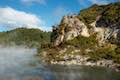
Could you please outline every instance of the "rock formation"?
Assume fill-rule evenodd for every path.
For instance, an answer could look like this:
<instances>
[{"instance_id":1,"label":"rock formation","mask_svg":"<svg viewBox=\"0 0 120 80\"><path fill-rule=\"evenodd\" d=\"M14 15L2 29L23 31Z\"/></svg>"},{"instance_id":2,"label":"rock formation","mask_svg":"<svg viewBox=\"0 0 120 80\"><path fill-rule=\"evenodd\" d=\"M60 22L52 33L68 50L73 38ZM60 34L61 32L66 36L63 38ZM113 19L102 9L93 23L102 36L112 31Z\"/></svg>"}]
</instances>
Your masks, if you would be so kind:
<instances>
[{"instance_id":1,"label":"rock formation","mask_svg":"<svg viewBox=\"0 0 120 80\"><path fill-rule=\"evenodd\" d=\"M51 42L53 47L50 48L46 50L44 50L46 53L44 57L45 62L49 62L52 64L70 64L90 65L95 66L93 65L99 66L103 66L118 69L120 66L120 13L119 11L120 7L120 3L111 3L113 4L104 5L100 5L102 6L96 5L92 6L89 8L81 11L79 15L72 15L64 16L59 25L55 26L53 26L53 29L51 37ZM60 45L62 42L62 46Z\"/></svg>"},{"instance_id":2,"label":"rock formation","mask_svg":"<svg viewBox=\"0 0 120 80\"><path fill-rule=\"evenodd\" d=\"M64 16L60 24L61 25L56 26L58 27L53 28L53 36L55 33L56 37L55 36L53 43L54 41L53 45L55 46L58 46L59 44L65 41L67 41L73 39L79 35L86 37L89 37L90 35L88 31L88 29L86 25L81 21L78 19L76 15L73 15L69 16Z\"/></svg>"}]
</instances>

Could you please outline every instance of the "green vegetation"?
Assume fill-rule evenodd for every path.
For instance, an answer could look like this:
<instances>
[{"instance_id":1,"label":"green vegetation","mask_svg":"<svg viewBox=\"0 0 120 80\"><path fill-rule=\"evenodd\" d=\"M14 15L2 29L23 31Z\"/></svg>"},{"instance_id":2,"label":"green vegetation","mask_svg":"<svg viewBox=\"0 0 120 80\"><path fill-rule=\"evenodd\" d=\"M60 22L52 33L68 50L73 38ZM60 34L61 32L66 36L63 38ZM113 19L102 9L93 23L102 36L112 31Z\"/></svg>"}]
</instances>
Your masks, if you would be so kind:
<instances>
[{"instance_id":1,"label":"green vegetation","mask_svg":"<svg viewBox=\"0 0 120 80\"><path fill-rule=\"evenodd\" d=\"M98 16L101 16L100 20L104 22L108 26L116 24L119 25L120 23L120 2L116 2L118 3L113 3L106 5L101 5L101 6L94 4L96 5L91 6L91 7L80 11L80 15L79 13L78 18L84 22L88 27L88 28L90 27L89 24L95 21ZM90 56L92 60L105 59L111 59L118 63L120 63L120 49L119 47L115 49L112 48L107 46L106 44L105 47L102 47L96 48L93 45L94 45L98 46L96 45L97 41L96 43L95 38L91 37L87 38L81 37L77 38L73 39L75 40L69 41L67 42L70 44L76 46L76 45L80 47L84 47L84 49L88 47L89 48L94 48L96 49L93 49L95 50L87 54L88 55ZM109 41L113 44L117 43L116 42L116 39L113 39L113 38Z\"/></svg>"},{"instance_id":2,"label":"green vegetation","mask_svg":"<svg viewBox=\"0 0 120 80\"><path fill-rule=\"evenodd\" d=\"M91 58L91 60L95 61L101 59L113 60L114 62L119 63L120 63L120 52L119 54L118 49L120 50L120 48L117 48L113 49L112 47L102 47L100 48L95 50L95 51L88 53L88 54Z\"/></svg>"},{"instance_id":3,"label":"green vegetation","mask_svg":"<svg viewBox=\"0 0 120 80\"><path fill-rule=\"evenodd\" d=\"M97 45L96 35L95 34L89 37L87 37L79 36L77 37L72 40L67 41L66 43L67 45L71 45L77 47L86 49L84 48L91 48L96 46L94 45Z\"/></svg>"},{"instance_id":4,"label":"green vegetation","mask_svg":"<svg viewBox=\"0 0 120 80\"><path fill-rule=\"evenodd\" d=\"M44 32L38 29L31 29L23 28L19 28L17 29L5 32L0 32L0 44L9 45L25 45L29 47L37 47L41 45L42 44L46 44L50 43L50 34L52 33L48 32Z\"/></svg>"},{"instance_id":5,"label":"green vegetation","mask_svg":"<svg viewBox=\"0 0 120 80\"><path fill-rule=\"evenodd\" d=\"M114 24L119 23L120 23L120 10L119 12L120 8L120 2L118 3L112 3L109 5L107 7L106 11L104 11L102 19L105 20L107 21L105 22L112 23L113 24L114 22Z\"/></svg>"},{"instance_id":6,"label":"green vegetation","mask_svg":"<svg viewBox=\"0 0 120 80\"><path fill-rule=\"evenodd\" d=\"M120 2L116 2L118 3L113 3L106 5L98 5L96 4L92 6L91 7L80 11L79 16L78 14L78 18L84 22L89 28L91 26L89 24L95 21L97 17L101 15L102 16L101 19L103 21L107 24L110 24L111 26L111 22L113 24L119 24L120 22L120 10L119 12L120 8Z\"/></svg>"},{"instance_id":7,"label":"green vegetation","mask_svg":"<svg viewBox=\"0 0 120 80\"><path fill-rule=\"evenodd\" d=\"M72 40L70 40L64 43L64 44L73 46L78 48L82 51L78 53L81 55L82 55L82 54L90 56L90 60L95 61L102 59L112 60L117 63L120 63L120 49L118 46L116 49L116 45L108 43L107 43L103 46L99 47L101 46L98 46L98 43L96 39L96 35L91 35L93 36L87 37L79 36L75 38ZM85 50L87 49L90 49L91 51L87 53L86 52ZM71 52L65 52L65 54L69 54ZM68 51L72 50L70 49L71 50L66 50Z\"/></svg>"},{"instance_id":8,"label":"green vegetation","mask_svg":"<svg viewBox=\"0 0 120 80\"><path fill-rule=\"evenodd\" d=\"M102 59L100 58L108 59L112 59L112 57L113 57L115 53L114 50L109 47L102 47L97 49L93 52L90 52L89 54L93 60Z\"/></svg>"},{"instance_id":9,"label":"green vegetation","mask_svg":"<svg viewBox=\"0 0 120 80\"><path fill-rule=\"evenodd\" d=\"M95 34L89 37L87 37L79 36L77 37L72 40L70 40L64 43L65 44L73 46L78 48L82 50L79 54L89 55L90 56L90 60L95 61L102 59L114 60L115 62L120 63L120 48L116 48L113 46L111 45L113 44L108 43L103 46L102 47L98 46L98 43L96 39L96 35ZM85 53L85 51L86 49L90 49L91 51L87 53ZM71 52L65 52L65 54L69 54ZM66 50L68 51L72 50L70 49L71 50Z\"/></svg>"},{"instance_id":10,"label":"green vegetation","mask_svg":"<svg viewBox=\"0 0 120 80\"><path fill-rule=\"evenodd\" d=\"M103 11L104 7L105 6L99 6L96 4L92 6L91 7L80 11L79 17L81 20L81 17L83 21L84 19L84 23L85 21L88 25L89 24L95 21L97 16Z\"/></svg>"}]
</instances>

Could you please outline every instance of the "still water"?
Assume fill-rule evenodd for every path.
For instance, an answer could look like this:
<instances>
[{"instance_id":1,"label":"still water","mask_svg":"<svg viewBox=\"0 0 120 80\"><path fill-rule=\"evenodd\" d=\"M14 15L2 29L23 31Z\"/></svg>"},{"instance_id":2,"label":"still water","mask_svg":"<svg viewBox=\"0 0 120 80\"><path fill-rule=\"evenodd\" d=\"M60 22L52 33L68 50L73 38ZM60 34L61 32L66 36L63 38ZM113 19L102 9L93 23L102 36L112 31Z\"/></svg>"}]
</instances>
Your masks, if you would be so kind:
<instances>
[{"instance_id":1,"label":"still water","mask_svg":"<svg viewBox=\"0 0 120 80\"><path fill-rule=\"evenodd\" d=\"M23 47L0 47L0 80L120 80L120 72L115 72L114 70L103 68L97 67L79 66L73 65L69 66L53 65L46 65L41 63L40 60L36 55L36 49L30 49Z\"/></svg>"}]
</instances>

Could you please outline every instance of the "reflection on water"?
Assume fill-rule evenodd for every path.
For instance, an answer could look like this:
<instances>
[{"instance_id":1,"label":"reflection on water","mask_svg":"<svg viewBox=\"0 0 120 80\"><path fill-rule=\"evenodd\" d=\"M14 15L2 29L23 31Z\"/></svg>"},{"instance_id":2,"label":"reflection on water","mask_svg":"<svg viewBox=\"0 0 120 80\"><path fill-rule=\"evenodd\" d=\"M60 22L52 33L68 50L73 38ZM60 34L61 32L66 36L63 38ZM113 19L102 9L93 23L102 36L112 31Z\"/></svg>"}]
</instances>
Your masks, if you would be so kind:
<instances>
[{"instance_id":1,"label":"reflection on water","mask_svg":"<svg viewBox=\"0 0 120 80\"><path fill-rule=\"evenodd\" d=\"M76 65L69 66L51 65L46 65L41 64L38 58L38 57L34 56L36 55L36 49L30 49L23 47L0 47L0 80L120 80L120 73L116 72L112 70L98 67L94 67L80 66L74 66Z\"/></svg>"}]
</instances>

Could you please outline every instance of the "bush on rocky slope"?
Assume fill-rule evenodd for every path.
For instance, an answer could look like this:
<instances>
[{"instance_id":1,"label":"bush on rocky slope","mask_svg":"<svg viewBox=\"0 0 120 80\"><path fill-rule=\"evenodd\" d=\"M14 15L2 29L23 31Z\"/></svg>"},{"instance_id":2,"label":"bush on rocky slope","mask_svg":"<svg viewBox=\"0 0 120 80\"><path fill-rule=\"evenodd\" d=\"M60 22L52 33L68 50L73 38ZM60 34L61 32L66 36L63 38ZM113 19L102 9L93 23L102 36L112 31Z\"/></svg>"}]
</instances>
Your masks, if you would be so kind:
<instances>
[{"instance_id":1,"label":"bush on rocky slope","mask_svg":"<svg viewBox=\"0 0 120 80\"><path fill-rule=\"evenodd\" d=\"M88 48L95 47L95 45L97 45L96 35L95 34L89 37L78 36L75 38L71 40L67 41L66 42L67 45L70 45L75 46L81 48Z\"/></svg>"}]
</instances>

